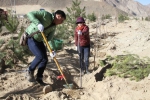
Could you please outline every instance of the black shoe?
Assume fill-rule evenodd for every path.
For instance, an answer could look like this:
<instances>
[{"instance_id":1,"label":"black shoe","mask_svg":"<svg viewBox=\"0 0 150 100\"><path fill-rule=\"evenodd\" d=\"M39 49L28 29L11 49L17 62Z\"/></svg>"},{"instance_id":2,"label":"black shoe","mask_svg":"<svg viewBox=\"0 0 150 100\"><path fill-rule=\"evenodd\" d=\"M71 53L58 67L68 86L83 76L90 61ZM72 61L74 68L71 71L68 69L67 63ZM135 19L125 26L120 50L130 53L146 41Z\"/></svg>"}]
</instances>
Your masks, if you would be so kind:
<instances>
[{"instance_id":1,"label":"black shoe","mask_svg":"<svg viewBox=\"0 0 150 100\"><path fill-rule=\"evenodd\" d=\"M36 78L37 83L38 83L42 86L48 85L47 84L43 82L42 78Z\"/></svg>"},{"instance_id":2,"label":"black shoe","mask_svg":"<svg viewBox=\"0 0 150 100\"><path fill-rule=\"evenodd\" d=\"M82 70L81 75L84 75L86 73L83 71Z\"/></svg>"},{"instance_id":3,"label":"black shoe","mask_svg":"<svg viewBox=\"0 0 150 100\"><path fill-rule=\"evenodd\" d=\"M35 82L36 81L34 75L34 71L30 71L29 69L26 70L27 72L26 76L28 81L31 82Z\"/></svg>"}]
</instances>

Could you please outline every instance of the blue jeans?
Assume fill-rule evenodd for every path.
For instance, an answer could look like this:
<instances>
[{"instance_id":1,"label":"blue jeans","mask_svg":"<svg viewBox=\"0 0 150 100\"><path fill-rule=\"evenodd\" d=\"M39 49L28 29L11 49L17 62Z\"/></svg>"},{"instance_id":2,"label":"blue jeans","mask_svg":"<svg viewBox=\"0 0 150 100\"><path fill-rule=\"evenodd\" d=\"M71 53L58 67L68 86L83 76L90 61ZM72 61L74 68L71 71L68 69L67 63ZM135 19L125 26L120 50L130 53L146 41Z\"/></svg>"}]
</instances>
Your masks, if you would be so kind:
<instances>
[{"instance_id":1,"label":"blue jeans","mask_svg":"<svg viewBox=\"0 0 150 100\"><path fill-rule=\"evenodd\" d=\"M46 65L48 61L47 53L46 52L46 48L43 42L39 42L37 41L32 38L28 38L28 41L27 42L29 50L32 52L35 57L33 61L32 62L29 67L29 71L34 71L38 65L37 77L39 78L42 78L43 76L44 71L46 67Z\"/></svg>"},{"instance_id":2,"label":"blue jeans","mask_svg":"<svg viewBox=\"0 0 150 100\"><path fill-rule=\"evenodd\" d=\"M80 66L82 70L88 70L89 64L90 48L90 46L80 46L79 48L80 52L79 57L80 55L80 63L81 65Z\"/></svg>"}]
</instances>

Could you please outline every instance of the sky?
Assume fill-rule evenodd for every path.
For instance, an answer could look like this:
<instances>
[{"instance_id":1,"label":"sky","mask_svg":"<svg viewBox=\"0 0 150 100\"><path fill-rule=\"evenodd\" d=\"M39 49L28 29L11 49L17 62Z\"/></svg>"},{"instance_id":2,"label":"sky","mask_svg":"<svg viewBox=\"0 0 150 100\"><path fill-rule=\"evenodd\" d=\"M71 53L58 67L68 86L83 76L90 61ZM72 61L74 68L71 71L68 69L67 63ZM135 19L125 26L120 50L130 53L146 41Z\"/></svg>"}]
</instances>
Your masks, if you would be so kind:
<instances>
[{"instance_id":1,"label":"sky","mask_svg":"<svg viewBox=\"0 0 150 100\"><path fill-rule=\"evenodd\" d=\"M134 0L137 1L142 4L145 5L146 5L150 4L150 0Z\"/></svg>"}]
</instances>

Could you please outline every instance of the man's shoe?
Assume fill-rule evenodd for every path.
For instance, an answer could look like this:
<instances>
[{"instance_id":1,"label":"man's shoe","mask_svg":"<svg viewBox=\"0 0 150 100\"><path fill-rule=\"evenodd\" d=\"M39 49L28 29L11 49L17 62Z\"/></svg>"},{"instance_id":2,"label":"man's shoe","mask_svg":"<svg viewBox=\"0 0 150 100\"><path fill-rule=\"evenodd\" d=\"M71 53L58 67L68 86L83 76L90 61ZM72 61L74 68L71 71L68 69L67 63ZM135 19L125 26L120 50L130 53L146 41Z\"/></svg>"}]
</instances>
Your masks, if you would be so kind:
<instances>
[{"instance_id":1,"label":"man's shoe","mask_svg":"<svg viewBox=\"0 0 150 100\"><path fill-rule=\"evenodd\" d=\"M34 71L29 71L31 70L27 69L27 73L26 76L28 81L31 82L35 82Z\"/></svg>"},{"instance_id":2,"label":"man's shoe","mask_svg":"<svg viewBox=\"0 0 150 100\"><path fill-rule=\"evenodd\" d=\"M87 74L91 74L90 73L87 69L85 73Z\"/></svg>"},{"instance_id":3,"label":"man's shoe","mask_svg":"<svg viewBox=\"0 0 150 100\"><path fill-rule=\"evenodd\" d=\"M38 78L38 76L36 79L37 83L38 83L43 86L47 85L47 84L43 82L42 78Z\"/></svg>"},{"instance_id":4,"label":"man's shoe","mask_svg":"<svg viewBox=\"0 0 150 100\"><path fill-rule=\"evenodd\" d=\"M81 73L81 75L84 75L85 74L83 70Z\"/></svg>"}]
</instances>

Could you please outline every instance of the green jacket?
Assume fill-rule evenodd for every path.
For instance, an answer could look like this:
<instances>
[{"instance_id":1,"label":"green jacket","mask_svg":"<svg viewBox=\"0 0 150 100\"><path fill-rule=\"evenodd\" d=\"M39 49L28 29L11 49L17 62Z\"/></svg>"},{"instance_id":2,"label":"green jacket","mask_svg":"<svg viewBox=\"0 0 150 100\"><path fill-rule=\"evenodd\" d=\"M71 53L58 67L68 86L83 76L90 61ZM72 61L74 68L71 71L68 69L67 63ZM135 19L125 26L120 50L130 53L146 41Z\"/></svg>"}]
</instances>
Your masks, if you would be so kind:
<instances>
[{"instance_id":1,"label":"green jacket","mask_svg":"<svg viewBox=\"0 0 150 100\"><path fill-rule=\"evenodd\" d=\"M42 11L37 11L29 12L27 15L29 19L31 22L31 24L27 27L26 31L29 35L30 34L34 32L38 31L38 26L37 28L38 24L39 24L41 23L45 28L51 24L54 19L54 15L44 10L40 10ZM45 30L44 31L45 36L46 36L49 43L51 42L49 41L53 38L56 27L56 25L53 26ZM37 40L39 42L43 41L43 38L40 32L37 34L36 34L33 36L35 40Z\"/></svg>"}]
</instances>

